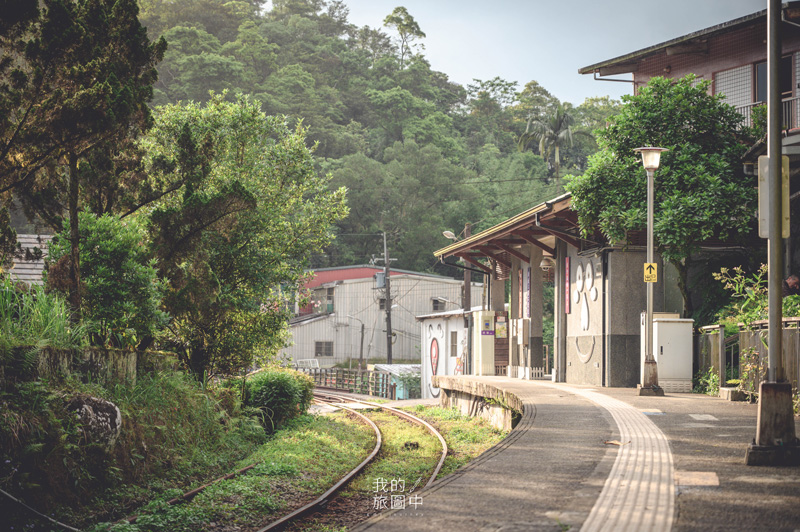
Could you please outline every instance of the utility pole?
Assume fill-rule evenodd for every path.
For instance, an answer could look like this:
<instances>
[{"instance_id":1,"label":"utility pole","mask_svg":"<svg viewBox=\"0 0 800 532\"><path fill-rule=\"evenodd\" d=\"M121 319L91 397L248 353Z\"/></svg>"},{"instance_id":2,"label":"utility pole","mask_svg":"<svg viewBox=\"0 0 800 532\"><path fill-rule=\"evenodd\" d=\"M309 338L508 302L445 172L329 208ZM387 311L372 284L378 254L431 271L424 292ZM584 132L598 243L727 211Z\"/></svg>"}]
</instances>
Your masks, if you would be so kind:
<instances>
[{"instance_id":1,"label":"utility pole","mask_svg":"<svg viewBox=\"0 0 800 532\"><path fill-rule=\"evenodd\" d=\"M465 314L465 319L468 319L467 316L471 309L471 270L467 269L464 269L464 284L463 307ZM466 222L464 230L464 238L467 239L471 236L471 224Z\"/></svg>"},{"instance_id":2,"label":"utility pole","mask_svg":"<svg viewBox=\"0 0 800 532\"><path fill-rule=\"evenodd\" d=\"M384 257L385 293L386 328L387 338L387 364L392 364L392 336L391 313L392 300L391 297L390 274L390 259L388 254L388 250L385 230L383 233Z\"/></svg>"},{"instance_id":3,"label":"utility pole","mask_svg":"<svg viewBox=\"0 0 800 532\"><path fill-rule=\"evenodd\" d=\"M760 383L756 438L747 450L745 461L747 465L797 465L800 461L800 446L797 442L792 404L792 384L787 382L782 362L782 275L783 271L782 220L783 193L782 188L782 108L779 65L782 49L780 30L782 5L780 0L767 0L767 58L768 84L767 121L768 193L768 314L769 322L768 345L768 370L767 381Z\"/></svg>"}]
</instances>

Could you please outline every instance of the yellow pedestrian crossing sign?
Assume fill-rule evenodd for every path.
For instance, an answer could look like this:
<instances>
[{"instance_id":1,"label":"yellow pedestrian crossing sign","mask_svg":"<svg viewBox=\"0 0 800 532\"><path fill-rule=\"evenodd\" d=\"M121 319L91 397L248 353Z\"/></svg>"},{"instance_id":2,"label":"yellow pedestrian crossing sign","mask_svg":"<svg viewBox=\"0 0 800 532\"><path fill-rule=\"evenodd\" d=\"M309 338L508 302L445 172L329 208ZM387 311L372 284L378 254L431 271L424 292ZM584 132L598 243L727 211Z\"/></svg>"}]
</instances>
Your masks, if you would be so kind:
<instances>
[{"instance_id":1,"label":"yellow pedestrian crossing sign","mask_svg":"<svg viewBox=\"0 0 800 532\"><path fill-rule=\"evenodd\" d=\"M658 273L657 263L644 263L644 283L657 283Z\"/></svg>"}]
</instances>

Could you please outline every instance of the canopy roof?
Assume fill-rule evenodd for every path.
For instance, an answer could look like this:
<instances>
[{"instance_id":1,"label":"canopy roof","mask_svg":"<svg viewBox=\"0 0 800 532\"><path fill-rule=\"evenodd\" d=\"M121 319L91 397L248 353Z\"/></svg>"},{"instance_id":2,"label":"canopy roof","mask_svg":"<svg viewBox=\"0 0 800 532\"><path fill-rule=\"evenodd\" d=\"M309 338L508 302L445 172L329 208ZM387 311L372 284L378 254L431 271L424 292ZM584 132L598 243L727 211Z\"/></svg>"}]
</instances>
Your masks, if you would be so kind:
<instances>
[{"instance_id":1,"label":"canopy roof","mask_svg":"<svg viewBox=\"0 0 800 532\"><path fill-rule=\"evenodd\" d=\"M433 254L442 261L449 256L457 257L488 274L496 273L503 279L511 268L511 256L516 257L525 262L530 262L529 257L519 247L531 244L540 248L548 255L555 256L555 242L561 240L574 247L580 249L582 240L579 235L577 216L571 208L571 194L567 193L551 200L542 203L488 229L438 250ZM478 260L481 258L490 259L488 265Z\"/></svg>"}]
</instances>

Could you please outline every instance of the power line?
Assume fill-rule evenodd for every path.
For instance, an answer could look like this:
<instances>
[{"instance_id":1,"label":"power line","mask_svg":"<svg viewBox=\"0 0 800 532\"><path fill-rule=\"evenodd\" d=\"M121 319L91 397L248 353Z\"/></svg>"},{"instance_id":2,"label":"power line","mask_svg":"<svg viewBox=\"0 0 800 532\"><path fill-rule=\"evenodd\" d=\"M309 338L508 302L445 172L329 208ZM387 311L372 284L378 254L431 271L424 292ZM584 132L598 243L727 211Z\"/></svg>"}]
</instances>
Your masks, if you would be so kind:
<instances>
[{"instance_id":1,"label":"power line","mask_svg":"<svg viewBox=\"0 0 800 532\"><path fill-rule=\"evenodd\" d=\"M542 182L537 178L513 178L515 179L495 180L489 180L485 179L481 180L464 181L457 183L447 183L447 185L454 185L477 184L488 185L501 183L522 182ZM390 184L391 188L411 188L434 187L440 187L445 185L445 183L417 183L413 184ZM375 190L384 190L388 186L377 186L375 187L347 187L356 192ZM549 183L542 183L544 187L558 186L557 184ZM347 186L340 184L336 186Z\"/></svg>"}]
</instances>

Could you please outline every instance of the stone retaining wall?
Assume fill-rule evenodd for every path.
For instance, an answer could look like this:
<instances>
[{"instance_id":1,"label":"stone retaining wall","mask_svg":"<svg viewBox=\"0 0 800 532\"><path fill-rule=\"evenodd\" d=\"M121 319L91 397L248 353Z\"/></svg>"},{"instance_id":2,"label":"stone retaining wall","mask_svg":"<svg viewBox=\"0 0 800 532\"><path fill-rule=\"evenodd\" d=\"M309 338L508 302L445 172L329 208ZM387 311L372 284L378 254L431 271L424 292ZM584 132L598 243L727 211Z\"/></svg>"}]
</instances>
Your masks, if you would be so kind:
<instances>
[{"instance_id":1,"label":"stone retaining wall","mask_svg":"<svg viewBox=\"0 0 800 532\"><path fill-rule=\"evenodd\" d=\"M72 374L79 374L85 378L105 384L110 382L135 381L138 372L146 372L157 371L177 367L177 361L175 355L171 353L151 351L140 352L118 349L86 348L74 350L65 349L43 348L37 352L35 367L36 376L56 381ZM31 348L15 348L21 350Z\"/></svg>"},{"instance_id":2,"label":"stone retaining wall","mask_svg":"<svg viewBox=\"0 0 800 532\"><path fill-rule=\"evenodd\" d=\"M488 420L493 427L503 430L510 430L515 426L515 421L523 411L522 401L514 394L484 383L466 380L452 376L432 376L432 385L439 388L442 392L440 396L440 403L443 408L455 408L465 415L481 417Z\"/></svg>"}]
</instances>

